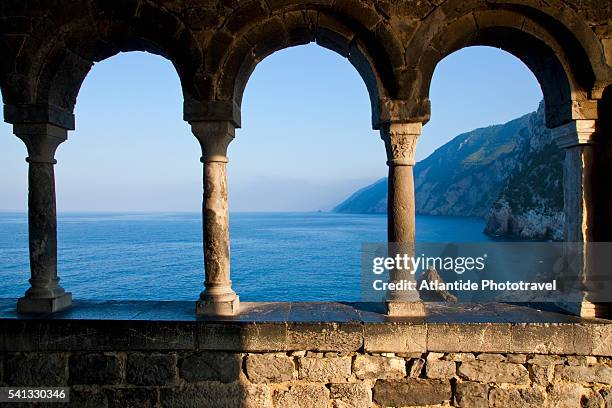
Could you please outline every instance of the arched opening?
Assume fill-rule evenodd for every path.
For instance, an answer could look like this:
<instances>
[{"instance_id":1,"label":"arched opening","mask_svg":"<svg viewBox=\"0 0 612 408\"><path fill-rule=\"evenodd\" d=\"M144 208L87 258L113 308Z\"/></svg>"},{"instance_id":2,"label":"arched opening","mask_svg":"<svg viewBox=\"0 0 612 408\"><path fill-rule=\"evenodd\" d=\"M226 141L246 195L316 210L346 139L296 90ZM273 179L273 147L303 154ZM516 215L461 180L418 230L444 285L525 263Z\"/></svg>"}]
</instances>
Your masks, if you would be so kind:
<instances>
[{"instance_id":1,"label":"arched opening","mask_svg":"<svg viewBox=\"0 0 612 408\"><path fill-rule=\"evenodd\" d=\"M485 231L488 236L505 239L563 240L563 194L562 171L563 151L553 142L552 133L546 126L546 111L538 81L529 68L513 55L495 48L479 46L462 49L448 56L438 64L431 84L432 119L424 128L417 150L417 156L421 161L415 166L416 212L425 215L464 216L475 217L474 231ZM487 240L486 235L470 235L473 240Z\"/></svg>"},{"instance_id":2,"label":"arched opening","mask_svg":"<svg viewBox=\"0 0 612 408\"><path fill-rule=\"evenodd\" d=\"M373 214L336 213L331 210L358 189L383 176L386 171L384 145L378 132L372 130L368 92L361 77L347 60L328 50L313 44L285 49L269 56L258 65L247 84L242 106L242 127L229 148L230 215L233 287L243 300L272 301L359 301L360 243L366 241L380 242L386 240L386 218L384 211Z\"/></svg>"},{"instance_id":3,"label":"arched opening","mask_svg":"<svg viewBox=\"0 0 612 408\"><path fill-rule=\"evenodd\" d=\"M198 212L201 201L201 180L200 149L188 126L183 120L181 86L175 70L169 60L140 51L120 54L96 64L86 78L80 90L75 112L77 127L57 151L56 175L58 220L58 267L63 284L80 299L186 300L195 298L202 278L201 239L201 216Z\"/></svg>"},{"instance_id":4,"label":"arched opening","mask_svg":"<svg viewBox=\"0 0 612 408\"><path fill-rule=\"evenodd\" d=\"M29 270L28 242L27 203L27 164L25 160L27 153L25 145L13 134L11 125L2 121L0 125L0 191L2 191L2 199L0 203L0 257L3 261L2 266L2 297L18 297L23 295L25 278ZM1 94L0 102L3 102Z\"/></svg>"}]
</instances>

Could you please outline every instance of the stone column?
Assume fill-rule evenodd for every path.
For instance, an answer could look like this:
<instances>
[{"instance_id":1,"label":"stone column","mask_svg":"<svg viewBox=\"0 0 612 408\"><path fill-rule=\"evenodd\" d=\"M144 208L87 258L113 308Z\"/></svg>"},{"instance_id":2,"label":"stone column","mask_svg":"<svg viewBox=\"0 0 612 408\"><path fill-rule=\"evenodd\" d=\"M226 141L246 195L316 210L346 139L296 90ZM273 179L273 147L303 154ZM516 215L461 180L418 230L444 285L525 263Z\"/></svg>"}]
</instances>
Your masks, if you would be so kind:
<instances>
[{"instance_id":1,"label":"stone column","mask_svg":"<svg viewBox=\"0 0 612 408\"><path fill-rule=\"evenodd\" d=\"M204 194L202 207L203 217L203 234L205 277L205 288L196 304L196 313L200 315L219 316L236 314L239 307L239 297L232 289L230 277L230 252L227 177L226 171L228 146L235 136L235 125L229 121L200 121L191 123L192 131L200 143L202 149L203 177Z\"/></svg>"},{"instance_id":2,"label":"stone column","mask_svg":"<svg viewBox=\"0 0 612 408\"><path fill-rule=\"evenodd\" d=\"M569 294L567 300L560 305L575 314L586 317L603 317L606 313L607 305L596 301L604 286L609 285L612 278L612 273L608 271L607 276L601 276L602 270L596 266L596 254L600 247L592 243L597 240L595 231L596 205L595 189L597 172L596 120L577 120L552 130L557 146L565 150L564 169L564 207L565 221L564 238L566 242L564 267L562 280L565 289Z\"/></svg>"},{"instance_id":3,"label":"stone column","mask_svg":"<svg viewBox=\"0 0 612 408\"><path fill-rule=\"evenodd\" d=\"M389 256L402 255L414 256L415 234L415 199L413 170L414 164L414 155L417 141L422 129L422 123L390 123L381 126L381 137L385 143L389 168L388 183L388 228ZM387 311L389 316L424 316L426 313L424 305L419 296L418 292L414 290L405 292L391 292L387 298ZM398 282L404 280L416 283L414 271L400 270L393 270L390 277L390 281Z\"/></svg>"},{"instance_id":4,"label":"stone column","mask_svg":"<svg viewBox=\"0 0 612 408\"><path fill-rule=\"evenodd\" d=\"M22 313L52 313L66 308L71 305L72 298L71 293L65 291L59 284L59 278L57 272L57 229L55 183L54 176L55 152L60 143L67 139L67 130L50 124L15 124L13 130L16 136L23 140L27 147L28 153L28 183L29 187L28 200L29 246L31 277L29 281L31 286L17 302L17 312Z\"/></svg>"}]
</instances>

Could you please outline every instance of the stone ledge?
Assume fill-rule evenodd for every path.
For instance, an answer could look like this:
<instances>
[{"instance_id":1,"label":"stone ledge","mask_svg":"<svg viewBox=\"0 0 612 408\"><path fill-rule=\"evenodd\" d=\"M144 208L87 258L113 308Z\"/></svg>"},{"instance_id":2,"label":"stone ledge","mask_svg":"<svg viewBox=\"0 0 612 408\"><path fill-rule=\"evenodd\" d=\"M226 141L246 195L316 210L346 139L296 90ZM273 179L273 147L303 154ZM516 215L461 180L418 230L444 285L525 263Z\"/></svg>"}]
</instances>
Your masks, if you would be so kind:
<instances>
[{"instance_id":1,"label":"stone ledge","mask_svg":"<svg viewBox=\"0 0 612 408\"><path fill-rule=\"evenodd\" d=\"M369 304L315 303L247 303L242 315L217 320L195 317L191 302L76 302L71 310L48 316L21 317L15 313L12 301L1 300L0 305L0 351L69 351L154 350L210 350L248 352L264 352L306 350L321 352L416 353L433 352L458 353L526 353L612 356L612 321L580 318L513 305L457 305L451 308L446 305L428 304L429 314L425 319L390 318L378 313Z\"/></svg>"}]
</instances>

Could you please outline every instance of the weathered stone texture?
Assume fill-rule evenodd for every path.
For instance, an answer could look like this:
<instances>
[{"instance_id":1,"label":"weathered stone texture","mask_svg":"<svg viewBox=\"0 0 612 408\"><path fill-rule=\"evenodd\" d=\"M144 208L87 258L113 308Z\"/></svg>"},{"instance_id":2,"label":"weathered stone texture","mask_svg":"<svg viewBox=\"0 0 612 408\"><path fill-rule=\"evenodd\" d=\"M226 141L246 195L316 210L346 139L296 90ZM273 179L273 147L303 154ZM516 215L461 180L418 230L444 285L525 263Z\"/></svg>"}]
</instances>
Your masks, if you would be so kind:
<instances>
[{"instance_id":1,"label":"weathered stone texture","mask_svg":"<svg viewBox=\"0 0 612 408\"><path fill-rule=\"evenodd\" d=\"M160 401L163 407L189 408L204 407L227 408L235 408L237 403L244 408L272 408L272 402L270 390L266 386L244 384L240 382L227 383L211 382L202 382L197 384L189 385L183 387L167 388L160 389Z\"/></svg>"},{"instance_id":2,"label":"weathered stone texture","mask_svg":"<svg viewBox=\"0 0 612 408\"><path fill-rule=\"evenodd\" d=\"M294 373L296 370L293 359L287 356L270 354L249 354L246 359L246 373L250 381L255 383L278 382L291 381L294 377Z\"/></svg>"},{"instance_id":3,"label":"weathered stone texture","mask_svg":"<svg viewBox=\"0 0 612 408\"><path fill-rule=\"evenodd\" d=\"M424 325L381 324L377 325L372 324L365 327L364 338L364 346L366 352L395 352L400 353L423 352L427 350L427 327Z\"/></svg>"},{"instance_id":4,"label":"weathered stone texture","mask_svg":"<svg viewBox=\"0 0 612 408\"><path fill-rule=\"evenodd\" d=\"M351 358L349 357L315 358L305 357L299 359L299 378L306 381L327 382L339 382L348 379L351 375Z\"/></svg>"},{"instance_id":5,"label":"weathered stone texture","mask_svg":"<svg viewBox=\"0 0 612 408\"><path fill-rule=\"evenodd\" d=\"M6 360L5 367L6 374L5 379L6 383L11 385L26 386L34 386L43 384L49 386L57 386L66 384L68 376L67 364L68 358L66 354L54 353L47 354L41 353L20 353L12 356L8 356Z\"/></svg>"},{"instance_id":6,"label":"weathered stone texture","mask_svg":"<svg viewBox=\"0 0 612 408\"><path fill-rule=\"evenodd\" d=\"M100 385L107 384L118 384L124 381L124 356L114 353L88 353L86 354L78 354L70 356L69 368L70 376L69 380L71 384L96 384Z\"/></svg>"},{"instance_id":7,"label":"weathered stone texture","mask_svg":"<svg viewBox=\"0 0 612 408\"><path fill-rule=\"evenodd\" d=\"M360 352L324 352L308 350L238 354L220 351L189 352L162 350L94 353L72 352L59 353L25 352L0 354L1 377L6 385L41 385L70 386L73 405L87 407L233 407L274 408L308 407L343 408L362 408L374 406L452 406L464 408L495 407L604 407L612 401L612 358L574 355L509 355L492 353L476 356L470 353L451 354L438 352L409 354L401 357L395 353L367 354Z\"/></svg>"},{"instance_id":8,"label":"weathered stone texture","mask_svg":"<svg viewBox=\"0 0 612 408\"><path fill-rule=\"evenodd\" d=\"M212 381L231 382L238 379L241 371L242 359L240 355L230 353L218 352L200 352L184 356L180 364L180 376L186 380L191 382L198 381Z\"/></svg>"},{"instance_id":9,"label":"weathered stone texture","mask_svg":"<svg viewBox=\"0 0 612 408\"><path fill-rule=\"evenodd\" d=\"M157 406L158 394L158 390L154 388L116 388L114 389L106 390L107 399L109 408L153 408Z\"/></svg>"},{"instance_id":10,"label":"weathered stone texture","mask_svg":"<svg viewBox=\"0 0 612 408\"><path fill-rule=\"evenodd\" d=\"M566 381L578 383L597 383L612 384L612 367L601 365L597 365L593 366L556 366L555 375L556 380Z\"/></svg>"},{"instance_id":11,"label":"weathered stone texture","mask_svg":"<svg viewBox=\"0 0 612 408\"><path fill-rule=\"evenodd\" d=\"M488 408L488 404L489 386L485 384L473 382L460 382L456 384L455 400L458 407L465 408Z\"/></svg>"},{"instance_id":12,"label":"weathered stone texture","mask_svg":"<svg viewBox=\"0 0 612 408\"><path fill-rule=\"evenodd\" d=\"M294 384L286 391L278 391L274 394L273 399L275 408L300 408L305 406L315 408L327 408L330 395L330 391L322 384Z\"/></svg>"},{"instance_id":13,"label":"weathered stone texture","mask_svg":"<svg viewBox=\"0 0 612 408\"><path fill-rule=\"evenodd\" d=\"M497 388L493 388L490 393L489 398L490 407L511 408L540 408L544 406L545 400L545 394L542 388L513 388L507 389Z\"/></svg>"},{"instance_id":14,"label":"weathered stone texture","mask_svg":"<svg viewBox=\"0 0 612 408\"><path fill-rule=\"evenodd\" d=\"M456 364L454 361L438 360L434 360L430 361L427 361L426 368L426 374L428 378L435 379L449 379L454 377L456 373Z\"/></svg>"},{"instance_id":15,"label":"weathered stone texture","mask_svg":"<svg viewBox=\"0 0 612 408\"><path fill-rule=\"evenodd\" d=\"M373 390L373 398L376 403L383 406L418 406L442 404L452 398L450 382L446 381L418 379L414 378L411 378L400 381L382 380L377 381Z\"/></svg>"},{"instance_id":16,"label":"weathered stone texture","mask_svg":"<svg viewBox=\"0 0 612 408\"><path fill-rule=\"evenodd\" d=\"M372 401L372 394L370 386L366 383L343 383L341 384L331 384L330 388L333 405L334 408L367 408L371 407Z\"/></svg>"},{"instance_id":17,"label":"weathered stone texture","mask_svg":"<svg viewBox=\"0 0 612 408\"><path fill-rule=\"evenodd\" d=\"M358 379L402 378L406 376L406 361L402 358L365 355L357 355L353 363L353 371Z\"/></svg>"},{"instance_id":18,"label":"weathered stone texture","mask_svg":"<svg viewBox=\"0 0 612 408\"><path fill-rule=\"evenodd\" d=\"M414 359L409 363L409 367L408 372L409 377L419 377L425 365L425 360L420 358L416 359Z\"/></svg>"},{"instance_id":19,"label":"weathered stone texture","mask_svg":"<svg viewBox=\"0 0 612 408\"><path fill-rule=\"evenodd\" d=\"M299 324L290 324L288 329L287 342L287 347L292 350L307 349L315 351L355 351L361 349L364 341L363 334L363 327L359 324L315 323L311 324L305 323Z\"/></svg>"},{"instance_id":20,"label":"weathered stone texture","mask_svg":"<svg viewBox=\"0 0 612 408\"><path fill-rule=\"evenodd\" d=\"M529 383L529 375L528 371L523 365L510 363L501 363L489 362L476 361L461 363L458 368L458 373L461 377L471 381L475 381L487 383L501 383L524 384Z\"/></svg>"},{"instance_id":21,"label":"weathered stone texture","mask_svg":"<svg viewBox=\"0 0 612 408\"><path fill-rule=\"evenodd\" d=\"M128 383L139 385L163 385L175 382L177 375L177 359L175 354L158 354L132 353L128 355L126 374L126 379Z\"/></svg>"}]
</instances>

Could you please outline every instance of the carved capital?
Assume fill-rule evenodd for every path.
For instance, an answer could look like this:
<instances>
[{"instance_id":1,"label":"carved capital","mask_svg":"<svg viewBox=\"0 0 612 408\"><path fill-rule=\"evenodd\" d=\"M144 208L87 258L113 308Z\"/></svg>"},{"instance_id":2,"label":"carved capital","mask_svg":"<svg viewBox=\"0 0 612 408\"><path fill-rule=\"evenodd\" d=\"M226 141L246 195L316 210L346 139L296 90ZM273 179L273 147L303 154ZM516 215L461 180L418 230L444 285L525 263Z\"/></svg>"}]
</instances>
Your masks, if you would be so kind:
<instances>
[{"instance_id":1,"label":"carved capital","mask_svg":"<svg viewBox=\"0 0 612 408\"><path fill-rule=\"evenodd\" d=\"M416 163L414 159L417 142L422 130L422 123L389 123L381 126L381 137L385 143L387 153L388 165L405 165L412 166Z\"/></svg>"},{"instance_id":2,"label":"carved capital","mask_svg":"<svg viewBox=\"0 0 612 408\"><path fill-rule=\"evenodd\" d=\"M556 128L552 129L553 138L558 146L563 149L584 145L596 144L596 137L597 133L595 120L575 120Z\"/></svg>"},{"instance_id":3,"label":"carved capital","mask_svg":"<svg viewBox=\"0 0 612 408\"><path fill-rule=\"evenodd\" d=\"M227 162L227 149L230 142L235 138L235 125L230 121L198 121L196 122L191 122L192 131L200 143L202 150L202 156L201 160L203 163L208 162Z\"/></svg>"},{"instance_id":4,"label":"carved capital","mask_svg":"<svg viewBox=\"0 0 612 408\"><path fill-rule=\"evenodd\" d=\"M58 146L67 139L67 130L61 127L49 124L13 124L13 133L24 142L28 151L28 157L26 160L30 163L56 163L54 156Z\"/></svg>"}]
</instances>

